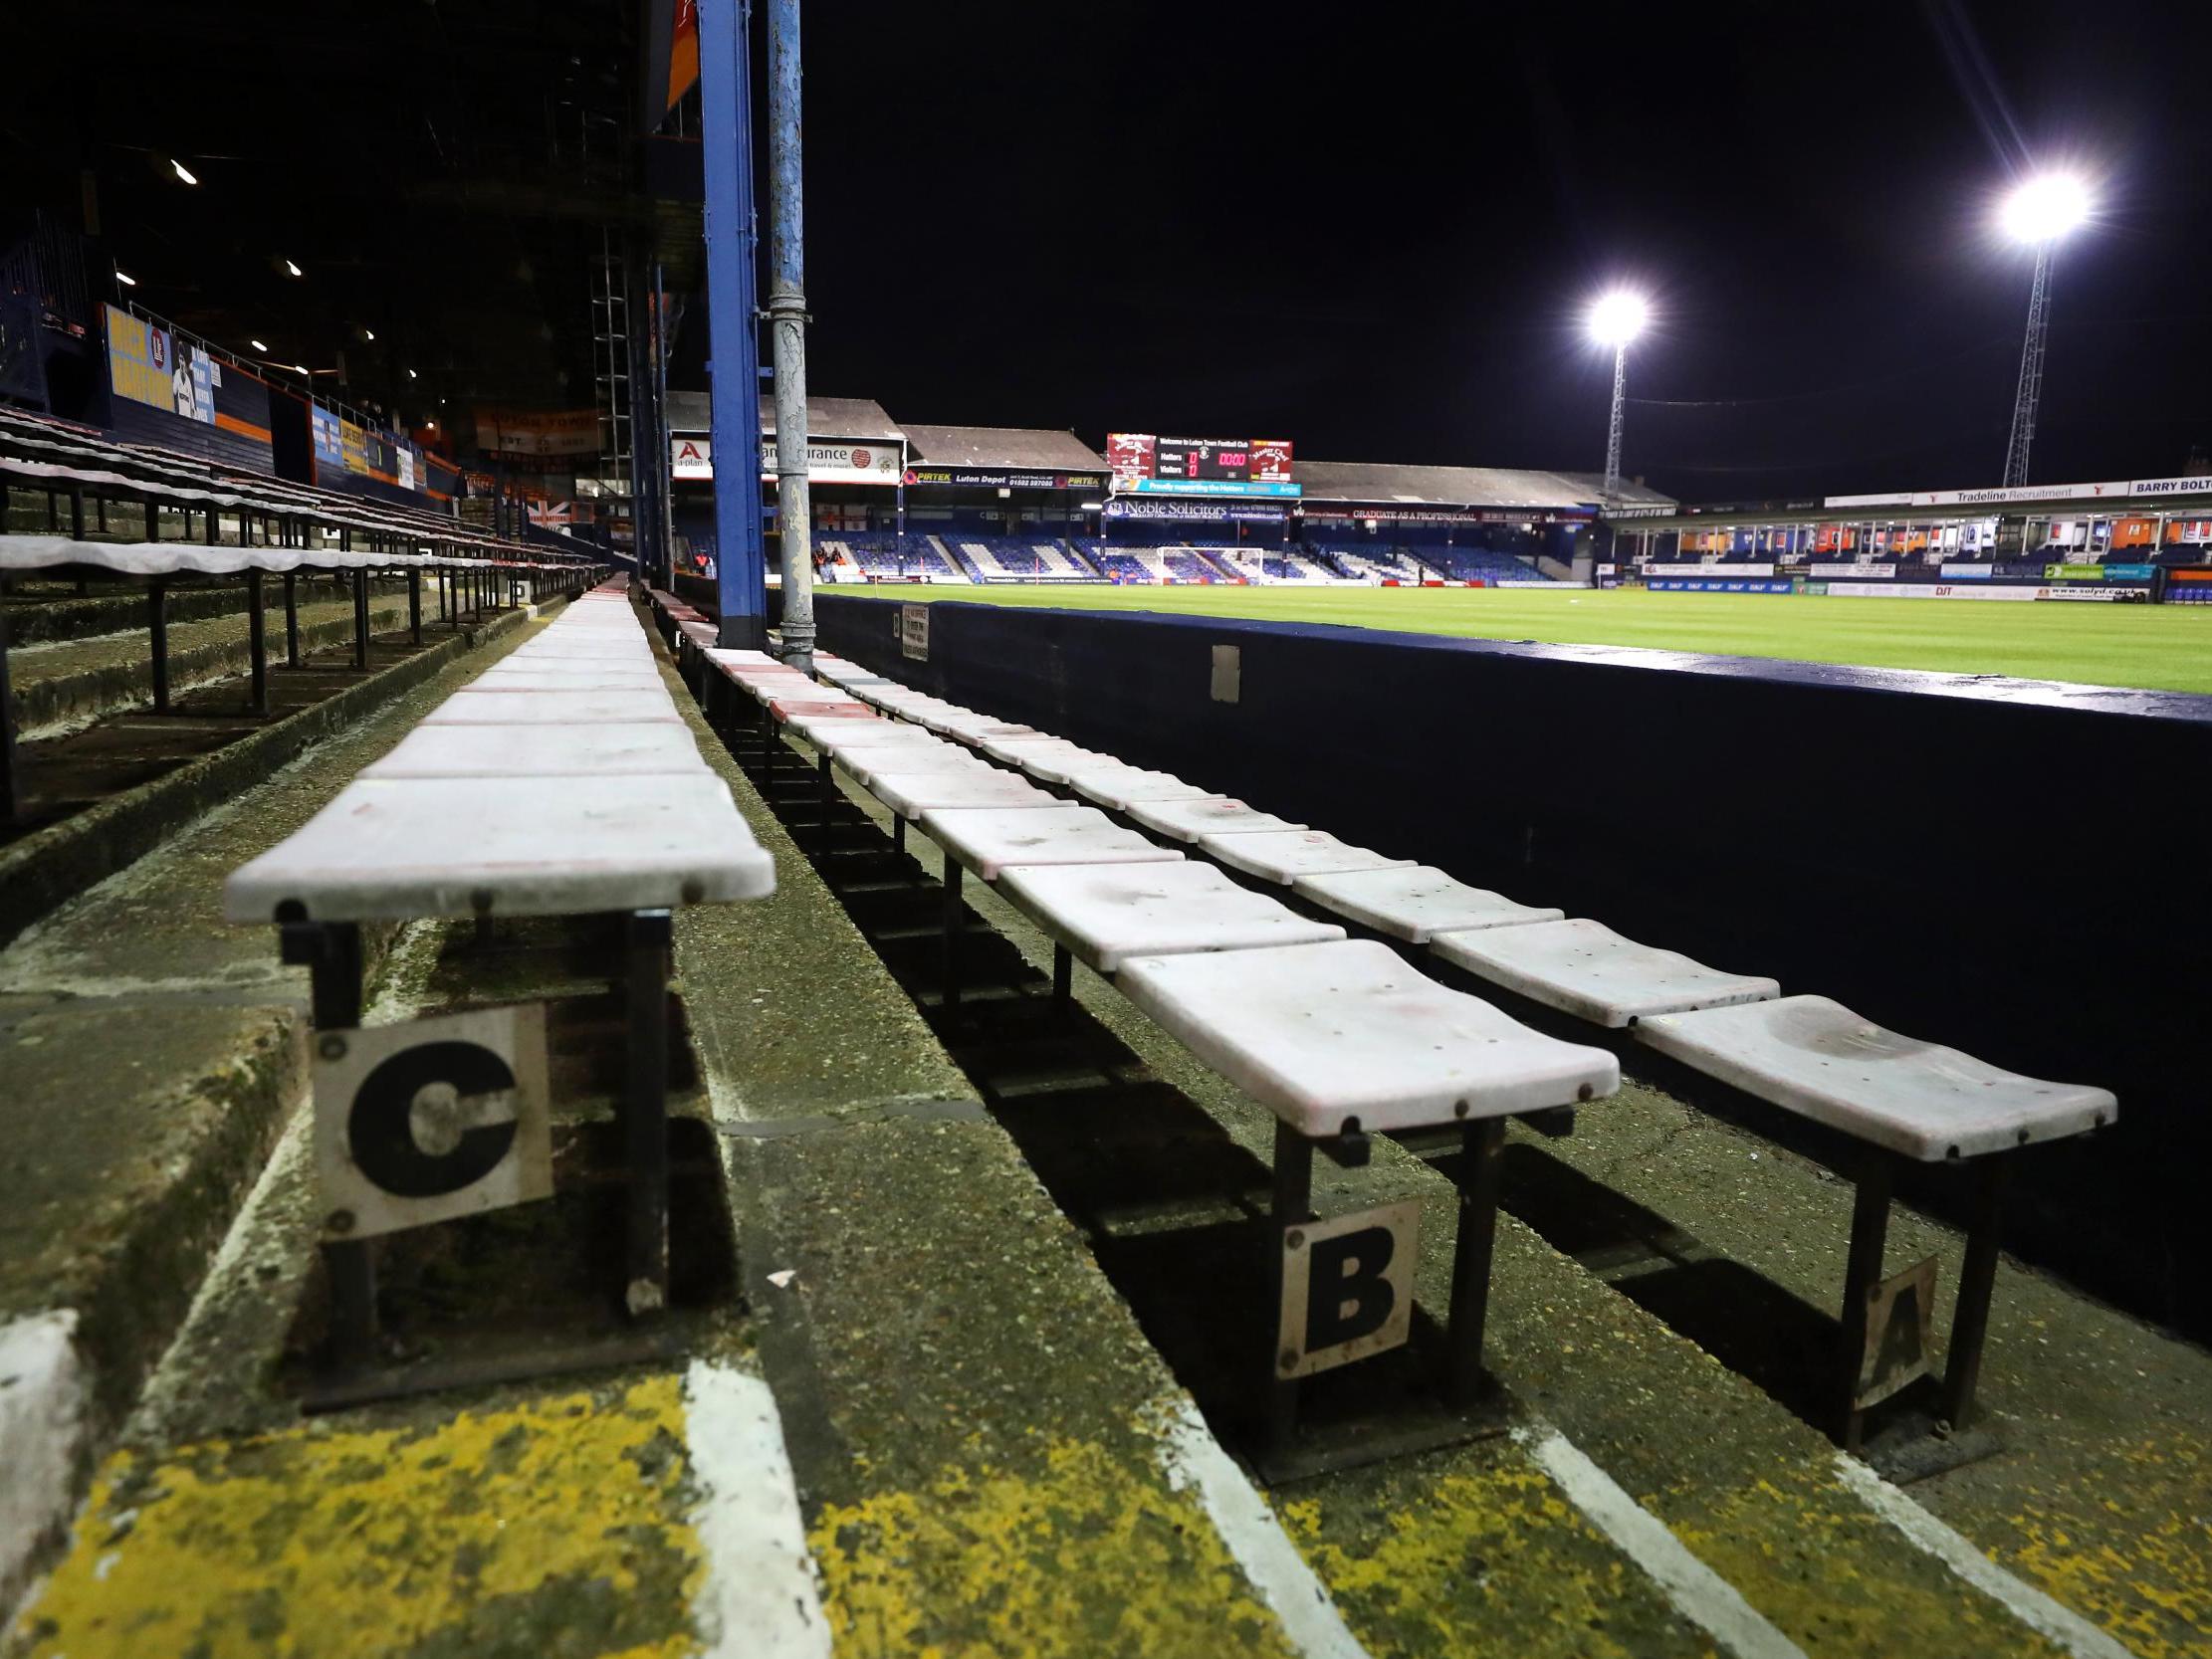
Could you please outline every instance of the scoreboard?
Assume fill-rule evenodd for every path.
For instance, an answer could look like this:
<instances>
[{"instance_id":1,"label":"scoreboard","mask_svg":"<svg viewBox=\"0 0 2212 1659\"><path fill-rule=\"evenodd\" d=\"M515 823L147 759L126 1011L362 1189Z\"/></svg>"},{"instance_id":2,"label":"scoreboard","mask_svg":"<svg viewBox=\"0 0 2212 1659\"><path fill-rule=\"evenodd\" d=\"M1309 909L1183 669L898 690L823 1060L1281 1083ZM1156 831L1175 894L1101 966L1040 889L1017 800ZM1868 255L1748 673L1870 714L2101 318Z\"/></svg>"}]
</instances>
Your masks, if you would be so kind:
<instances>
[{"instance_id":1,"label":"scoreboard","mask_svg":"<svg viewBox=\"0 0 2212 1659\"><path fill-rule=\"evenodd\" d=\"M1118 489L1145 489L1172 490L1179 485L1280 487L1291 482L1293 447L1289 440L1199 439L1113 433L1108 440L1108 455Z\"/></svg>"},{"instance_id":2,"label":"scoreboard","mask_svg":"<svg viewBox=\"0 0 2212 1659\"><path fill-rule=\"evenodd\" d=\"M1162 437L1156 442L1154 477L1179 480L1281 483L1291 480L1292 444L1286 440L1205 440Z\"/></svg>"}]
</instances>

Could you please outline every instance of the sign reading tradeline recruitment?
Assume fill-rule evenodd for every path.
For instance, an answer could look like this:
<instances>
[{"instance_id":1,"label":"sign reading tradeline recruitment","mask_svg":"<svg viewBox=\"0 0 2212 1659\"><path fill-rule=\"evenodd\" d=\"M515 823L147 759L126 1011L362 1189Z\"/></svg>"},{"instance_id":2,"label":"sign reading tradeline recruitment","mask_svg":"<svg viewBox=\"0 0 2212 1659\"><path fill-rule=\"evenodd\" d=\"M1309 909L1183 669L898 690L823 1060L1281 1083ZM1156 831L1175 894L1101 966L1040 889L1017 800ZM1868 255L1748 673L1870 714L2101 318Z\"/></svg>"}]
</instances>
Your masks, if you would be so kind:
<instances>
[{"instance_id":1,"label":"sign reading tradeline recruitment","mask_svg":"<svg viewBox=\"0 0 2212 1659\"><path fill-rule=\"evenodd\" d=\"M314 1082L316 1162L325 1204L324 1237L348 1238L381 1234L550 1196L553 1192L545 1009L533 1003L394 1024L318 1032Z\"/></svg>"}]
</instances>

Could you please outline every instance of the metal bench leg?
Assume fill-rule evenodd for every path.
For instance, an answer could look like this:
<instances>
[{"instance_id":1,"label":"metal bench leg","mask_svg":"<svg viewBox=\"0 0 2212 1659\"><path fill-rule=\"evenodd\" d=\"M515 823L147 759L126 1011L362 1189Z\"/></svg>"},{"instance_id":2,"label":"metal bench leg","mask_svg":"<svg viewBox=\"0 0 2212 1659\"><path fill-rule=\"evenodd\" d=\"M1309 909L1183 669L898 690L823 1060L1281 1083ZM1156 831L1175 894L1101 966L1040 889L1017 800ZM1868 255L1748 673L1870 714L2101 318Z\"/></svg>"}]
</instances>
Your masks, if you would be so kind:
<instances>
[{"instance_id":1,"label":"metal bench leg","mask_svg":"<svg viewBox=\"0 0 2212 1659\"><path fill-rule=\"evenodd\" d=\"M628 1208L625 1306L634 1318L664 1310L668 1296L668 1209L669 1167L666 1111L668 1025L667 990L672 933L670 912L662 910L632 912L626 919L626 985L628 1017L624 1127L628 1189Z\"/></svg>"},{"instance_id":2,"label":"metal bench leg","mask_svg":"<svg viewBox=\"0 0 2212 1659\"><path fill-rule=\"evenodd\" d=\"M948 855L943 860L944 941L943 1007L948 1014L958 1008L960 1000L960 937L964 910L963 893L964 868Z\"/></svg>"},{"instance_id":3,"label":"metal bench leg","mask_svg":"<svg viewBox=\"0 0 2212 1659\"><path fill-rule=\"evenodd\" d=\"M369 617L368 579L365 569L357 568L352 572L353 621L354 625L353 648L353 662L355 669L365 671L368 663Z\"/></svg>"},{"instance_id":4,"label":"metal bench leg","mask_svg":"<svg viewBox=\"0 0 2212 1659\"><path fill-rule=\"evenodd\" d=\"M248 572L247 589L251 669L250 690L250 712L260 718L269 714L267 634L263 572L257 569Z\"/></svg>"},{"instance_id":5,"label":"metal bench leg","mask_svg":"<svg viewBox=\"0 0 2212 1659\"><path fill-rule=\"evenodd\" d=\"M1064 1012L1072 1000L1072 954L1065 945L1055 943L1053 953L1052 976L1052 996L1056 1009Z\"/></svg>"},{"instance_id":6,"label":"metal bench leg","mask_svg":"<svg viewBox=\"0 0 2212 1659\"><path fill-rule=\"evenodd\" d=\"M301 665L298 601L298 572L286 571L283 578L287 664L289 668L298 669Z\"/></svg>"},{"instance_id":7,"label":"metal bench leg","mask_svg":"<svg viewBox=\"0 0 2212 1659\"><path fill-rule=\"evenodd\" d=\"M299 923L282 926L282 958L289 964L310 966L312 1022L318 1032L358 1027L362 1012L362 950L359 925ZM337 1369L348 1370L367 1364L373 1356L377 1333L375 1262L370 1239L327 1239L321 1246L330 1288L331 1355Z\"/></svg>"},{"instance_id":8,"label":"metal bench leg","mask_svg":"<svg viewBox=\"0 0 2212 1659\"><path fill-rule=\"evenodd\" d=\"M148 583L148 615L152 702L154 713L164 715L169 712L171 704L167 647L167 581L157 577Z\"/></svg>"},{"instance_id":9,"label":"metal bench leg","mask_svg":"<svg viewBox=\"0 0 2212 1659\"><path fill-rule=\"evenodd\" d=\"M1876 1156L1858 1173L1840 1332L1840 1418L1844 1450L1856 1453L1862 1446L1865 1412L1857 1407L1858 1379L1868 1334L1870 1300L1880 1282L1891 1193L1891 1171L1887 1160Z\"/></svg>"},{"instance_id":10,"label":"metal bench leg","mask_svg":"<svg viewBox=\"0 0 2212 1659\"><path fill-rule=\"evenodd\" d=\"M1265 1416L1262 1428L1263 1443L1275 1450L1284 1446L1296 1430L1300 1390L1299 1378L1283 1375L1283 1356L1277 1349L1279 1311L1282 1305L1286 1264L1283 1235L1288 1228L1303 1225L1311 1219L1313 1141L1279 1121L1275 1128L1272 1201L1263 1235L1267 1256L1264 1282L1272 1288L1274 1298L1265 1312Z\"/></svg>"},{"instance_id":11,"label":"metal bench leg","mask_svg":"<svg viewBox=\"0 0 2212 1659\"><path fill-rule=\"evenodd\" d=\"M1944 1416L1954 1430L1966 1428L1973 1409L1999 1252L2000 1220L2004 1190L2009 1181L2011 1158L2001 1155L1984 1158L1975 1174L1976 1185L1961 1277L1947 1350L1944 1383Z\"/></svg>"},{"instance_id":12,"label":"metal bench leg","mask_svg":"<svg viewBox=\"0 0 2212 1659\"><path fill-rule=\"evenodd\" d=\"M1484 1374L1482 1359L1506 1126L1503 1118L1490 1118L1466 1126L1457 1176L1457 1215L1447 1333L1446 1398L1455 1407L1469 1405L1480 1391Z\"/></svg>"},{"instance_id":13,"label":"metal bench leg","mask_svg":"<svg viewBox=\"0 0 2212 1659\"><path fill-rule=\"evenodd\" d=\"M833 850L832 810L836 792L830 755L827 750L819 750L817 756L817 767L819 786L820 844L825 855Z\"/></svg>"},{"instance_id":14,"label":"metal bench leg","mask_svg":"<svg viewBox=\"0 0 2212 1659\"><path fill-rule=\"evenodd\" d=\"M0 594L0 826L13 826L21 818L23 795L17 750L17 724L7 665L8 642L4 604L4 594Z\"/></svg>"}]
</instances>

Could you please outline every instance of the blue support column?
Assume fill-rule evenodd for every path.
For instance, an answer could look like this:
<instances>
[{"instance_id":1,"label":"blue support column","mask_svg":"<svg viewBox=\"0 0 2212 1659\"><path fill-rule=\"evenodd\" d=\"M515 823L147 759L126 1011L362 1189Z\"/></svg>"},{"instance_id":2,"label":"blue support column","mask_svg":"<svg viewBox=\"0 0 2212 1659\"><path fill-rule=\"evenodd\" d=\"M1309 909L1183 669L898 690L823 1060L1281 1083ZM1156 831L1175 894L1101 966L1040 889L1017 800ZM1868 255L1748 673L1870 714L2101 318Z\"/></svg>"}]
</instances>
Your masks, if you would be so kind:
<instances>
[{"instance_id":1,"label":"blue support column","mask_svg":"<svg viewBox=\"0 0 2212 1659\"><path fill-rule=\"evenodd\" d=\"M753 192L753 142L748 35L750 0L702 0L699 11L705 188L704 221L707 247L717 560L721 645L757 649L766 644L766 571L761 518L759 380L755 259L757 242Z\"/></svg>"}]
</instances>

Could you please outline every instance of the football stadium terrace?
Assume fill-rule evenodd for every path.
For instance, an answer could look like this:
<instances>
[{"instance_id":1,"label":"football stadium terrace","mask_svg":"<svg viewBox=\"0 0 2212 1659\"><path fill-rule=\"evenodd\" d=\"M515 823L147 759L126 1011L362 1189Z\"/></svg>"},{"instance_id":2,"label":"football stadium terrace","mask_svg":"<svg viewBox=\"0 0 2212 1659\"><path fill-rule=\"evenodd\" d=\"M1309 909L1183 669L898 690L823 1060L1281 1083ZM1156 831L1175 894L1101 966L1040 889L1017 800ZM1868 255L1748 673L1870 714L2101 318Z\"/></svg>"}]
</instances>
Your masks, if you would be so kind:
<instances>
[{"instance_id":1,"label":"football stadium terrace","mask_svg":"<svg viewBox=\"0 0 2212 1659\"><path fill-rule=\"evenodd\" d=\"M754 305L741 11L661 2L640 8L453 7L375 33L438 67L436 96L393 70L388 131L433 134L459 86L490 162L409 181L477 364L422 362L461 402L477 371L564 389L560 351L454 296L571 286L593 408L478 406L460 445L374 317L343 336L390 406L344 403L345 372L233 350L138 303L107 243L49 220L0 260L0 1646L9 1659L270 1654L1380 1659L1437 1654L2170 1659L2212 1653L2212 1221L2200 1194L2211 897L2194 783L2212 774L2212 478L2185 476L1693 505L1608 472L1322 461L1291 442L908 422L872 399L806 396L796 257L797 106L777 122L768 311ZM705 288L736 400L668 389L667 321ZM632 21L670 111L610 163L635 88L575 69ZM515 184L547 108L616 102L545 142L551 190ZM775 3L775 88L796 100L796 0ZM387 74L350 22L282 19ZM181 152L132 151L134 172L200 189ZM782 361L765 377L748 324L767 314Z\"/></svg>"},{"instance_id":2,"label":"football stadium terrace","mask_svg":"<svg viewBox=\"0 0 2212 1659\"><path fill-rule=\"evenodd\" d=\"M5 996L8 1571L23 1652L515 1650L1113 1652L2191 1653L2212 1628L2201 1541L2211 1394L2191 1176L2204 886L2161 848L2137 864L2116 829L2205 760L2202 698L2026 681L1447 635L1435 608L1577 599L1590 606L2201 621L2181 606L1994 606L1606 589L1377 591L1377 583L825 584L810 666L738 647L676 588L572 537L511 537L10 418L10 666L28 704L46 652L102 652L91 688L14 733ZM1278 597L1402 609L1382 628L1228 613Z\"/></svg>"}]
</instances>

